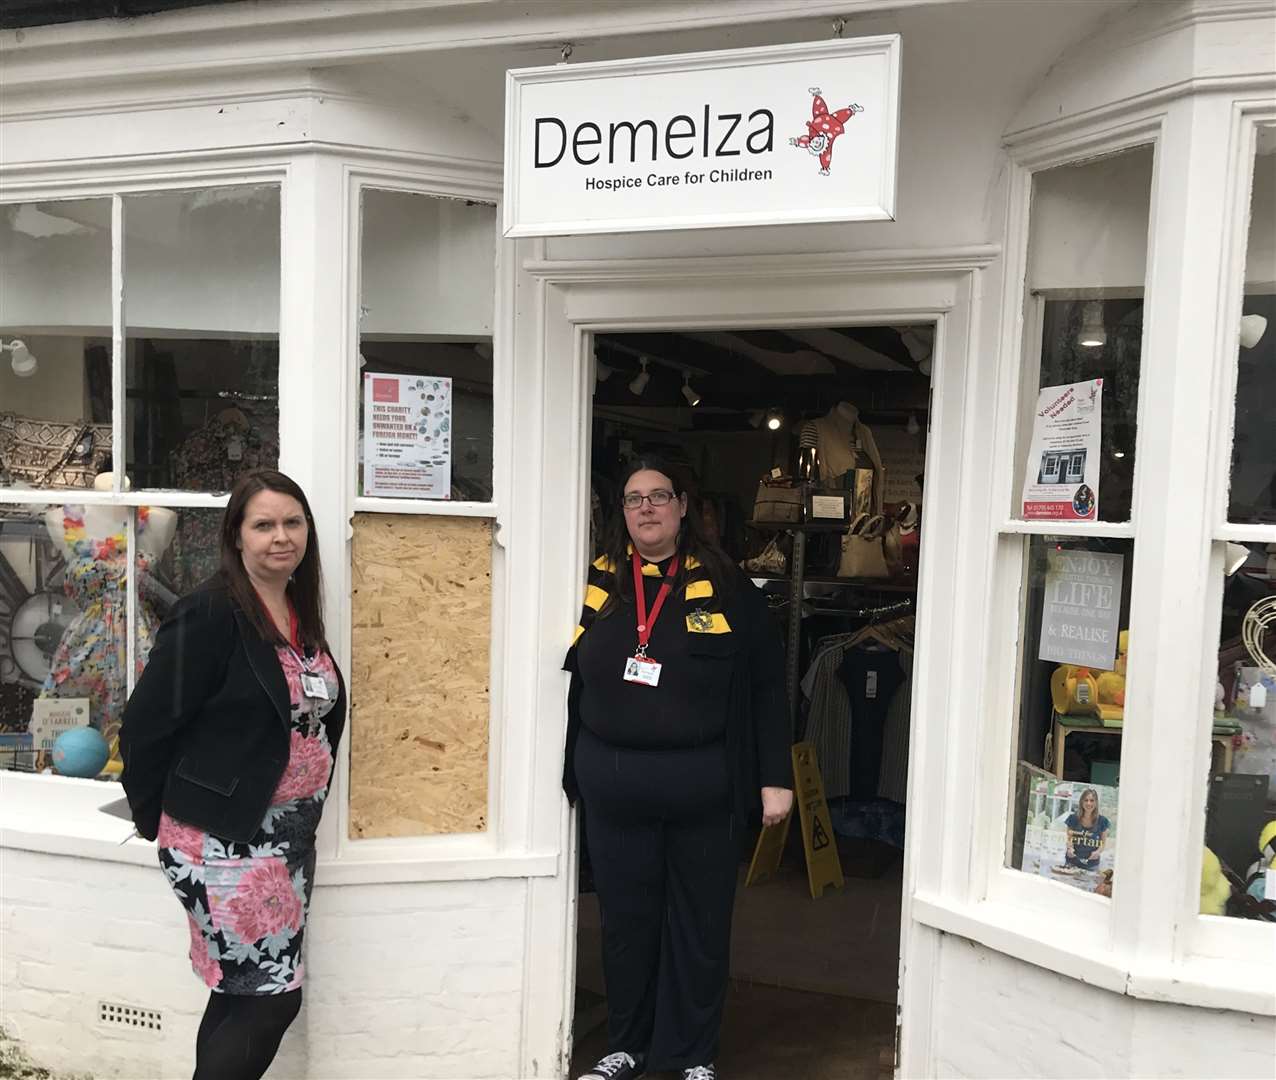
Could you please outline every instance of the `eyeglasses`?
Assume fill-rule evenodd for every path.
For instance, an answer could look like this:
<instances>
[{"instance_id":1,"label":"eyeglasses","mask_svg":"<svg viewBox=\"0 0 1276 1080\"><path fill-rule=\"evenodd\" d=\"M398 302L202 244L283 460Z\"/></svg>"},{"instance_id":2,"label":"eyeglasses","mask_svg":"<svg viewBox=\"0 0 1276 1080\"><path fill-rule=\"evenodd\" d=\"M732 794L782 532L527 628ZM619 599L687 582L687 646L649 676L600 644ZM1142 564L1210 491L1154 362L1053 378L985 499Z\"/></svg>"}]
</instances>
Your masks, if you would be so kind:
<instances>
[{"instance_id":1,"label":"eyeglasses","mask_svg":"<svg viewBox=\"0 0 1276 1080\"><path fill-rule=\"evenodd\" d=\"M645 495L634 492L625 494L621 500L624 508L628 510L635 510L641 507L644 500L648 501L652 507L662 507L668 505L675 497L675 492L665 489L659 489Z\"/></svg>"}]
</instances>

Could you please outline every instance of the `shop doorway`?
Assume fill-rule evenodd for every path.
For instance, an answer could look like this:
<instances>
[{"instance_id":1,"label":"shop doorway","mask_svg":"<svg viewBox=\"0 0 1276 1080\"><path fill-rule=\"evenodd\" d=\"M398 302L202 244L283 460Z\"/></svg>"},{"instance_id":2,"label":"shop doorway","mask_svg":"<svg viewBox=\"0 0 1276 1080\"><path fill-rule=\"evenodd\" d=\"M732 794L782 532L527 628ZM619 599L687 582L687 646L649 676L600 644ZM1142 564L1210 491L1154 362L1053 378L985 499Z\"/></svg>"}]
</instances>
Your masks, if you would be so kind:
<instances>
[{"instance_id":1,"label":"shop doorway","mask_svg":"<svg viewBox=\"0 0 1276 1080\"><path fill-rule=\"evenodd\" d=\"M606 516L617 500L616 481L629 455L654 452L694 477L693 505L735 563L764 591L784 647L792 738L811 743L823 777L829 822L844 884L812 897L802 830L796 808L778 869L765 881L746 884L758 830L746 837L735 899L731 978L718 1065L732 1080L889 1076L895 1063L905 856L904 845L919 561L935 325L905 321L875 325L595 334L590 456L590 552L593 557ZM599 907L582 842L576 945L573 1078L607 1050ZM759 508L761 481L778 473L779 485L804 485L799 521L773 520L787 512Z\"/></svg>"}]
</instances>

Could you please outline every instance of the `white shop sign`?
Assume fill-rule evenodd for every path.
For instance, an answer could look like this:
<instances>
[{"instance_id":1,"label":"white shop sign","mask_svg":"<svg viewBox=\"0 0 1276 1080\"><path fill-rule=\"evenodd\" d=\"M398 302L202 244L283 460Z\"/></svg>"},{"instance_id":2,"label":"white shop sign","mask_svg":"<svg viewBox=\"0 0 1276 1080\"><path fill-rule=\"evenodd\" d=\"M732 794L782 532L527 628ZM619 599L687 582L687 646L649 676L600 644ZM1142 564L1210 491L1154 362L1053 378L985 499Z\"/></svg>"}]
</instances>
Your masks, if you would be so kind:
<instances>
[{"instance_id":1,"label":"white shop sign","mask_svg":"<svg viewBox=\"0 0 1276 1080\"><path fill-rule=\"evenodd\" d=\"M901 38L888 35L816 43L511 70L507 73L506 102L504 233L514 237L712 227L894 219Z\"/></svg>"}]
</instances>

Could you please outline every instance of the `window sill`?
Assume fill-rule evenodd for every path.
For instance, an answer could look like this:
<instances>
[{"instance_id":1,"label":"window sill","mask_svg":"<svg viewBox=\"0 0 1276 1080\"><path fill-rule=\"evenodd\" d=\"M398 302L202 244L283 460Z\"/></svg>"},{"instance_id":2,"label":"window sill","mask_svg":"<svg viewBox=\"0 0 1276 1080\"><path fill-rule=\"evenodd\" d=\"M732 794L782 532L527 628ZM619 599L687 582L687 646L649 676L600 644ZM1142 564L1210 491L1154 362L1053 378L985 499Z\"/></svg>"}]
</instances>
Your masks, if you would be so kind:
<instances>
[{"instance_id":1,"label":"window sill","mask_svg":"<svg viewBox=\"0 0 1276 1080\"><path fill-rule=\"evenodd\" d=\"M130 823L100 811L100 807L124 795L119 784L0 771L0 848L100 861L155 867L155 843L132 836ZM559 852L497 851L487 837L464 836L431 838L384 844L359 850L347 847L337 858L320 858L317 884L321 887L389 883L432 882L510 878L551 877L559 873Z\"/></svg>"},{"instance_id":2,"label":"window sill","mask_svg":"<svg viewBox=\"0 0 1276 1080\"><path fill-rule=\"evenodd\" d=\"M1276 970L1263 958L1227 960L1196 958L1179 963L1131 969L1114 962L1111 943L1068 933L1068 949L1040 939L1041 914L990 901L973 904L958 904L932 895L915 894L911 901L911 916L924 925L971 940L1011 957L1109 991L1144 1000L1242 1012L1268 1016L1276 1015Z\"/></svg>"}]
</instances>

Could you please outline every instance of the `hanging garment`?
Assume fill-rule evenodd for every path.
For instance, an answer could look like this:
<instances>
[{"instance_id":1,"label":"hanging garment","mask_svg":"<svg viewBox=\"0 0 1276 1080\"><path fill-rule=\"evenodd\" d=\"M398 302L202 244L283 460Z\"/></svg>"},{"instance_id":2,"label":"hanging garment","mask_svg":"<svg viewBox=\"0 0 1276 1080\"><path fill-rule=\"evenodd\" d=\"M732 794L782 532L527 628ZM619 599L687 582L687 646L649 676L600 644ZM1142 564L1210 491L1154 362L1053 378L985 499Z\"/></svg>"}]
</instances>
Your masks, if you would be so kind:
<instances>
[{"instance_id":1,"label":"hanging garment","mask_svg":"<svg viewBox=\"0 0 1276 1080\"><path fill-rule=\"evenodd\" d=\"M803 691L810 701L804 738L813 745L823 781L826 797L830 799L846 796L850 788L851 730L851 701L837 673L845 654L844 646L838 644L818 652L802 682Z\"/></svg>"},{"instance_id":2,"label":"hanging garment","mask_svg":"<svg viewBox=\"0 0 1276 1080\"><path fill-rule=\"evenodd\" d=\"M842 402L823 417L814 421L821 482L827 486L834 486L844 474L858 464L867 467L866 463L857 460L857 449L865 455L880 478L883 472L882 460L871 430L859 420L859 410L848 402ZM880 494L874 492L875 510L881 510Z\"/></svg>"},{"instance_id":3,"label":"hanging garment","mask_svg":"<svg viewBox=\"0 0 1276 1080\"><path fill-rule=\"evenodd\" d=\"M881 767L884 731L887 711L896 690L905 678L898 653L885 649L851 648L847 650L837 671L850 699L851 713L854 719L851 740L849 796L856 799L874 799L877 795Z\"/></svg>"},{"instance_id":4,"label":"hanging garment","mask_svg":"<svg viewBox=\"0 0 1276 1080\"><path fill-rule=\"evenodd\" d=\"M90 723L110 742L118 732L127 692L127 587L130 557L124 531L97 540L86 535L83 506L67 505L63 509L63 539L69 555L65 571L64 591L80 611L66 628L54 657L40 696L64 698L87 697L90 701ZM157 624L155 615L139 591L137 607L136 671L139 675L149 654ZM135 559L140 578L150 574L150 557L140 550ZM140 537L147 528L149 508L138 507L136 533Z\"/></svg>"},{"instance_id":5,"label":"hanging garment","mask_svg":"<svg viewBox=\"0 0 1276 1080\"><path fill-rule=\"evenodd\" d=\"M909 738L909 728L911 713L911 674L901 683L891 699L887 711L883 734L881 763L877 794L881 797L900 803L906 802Z\"/></svg>"}]
</instances>

